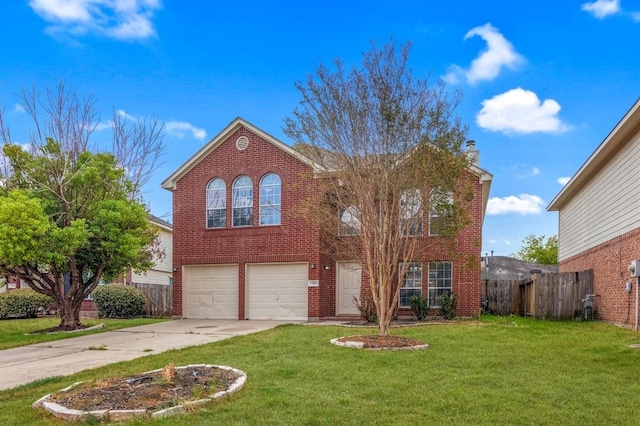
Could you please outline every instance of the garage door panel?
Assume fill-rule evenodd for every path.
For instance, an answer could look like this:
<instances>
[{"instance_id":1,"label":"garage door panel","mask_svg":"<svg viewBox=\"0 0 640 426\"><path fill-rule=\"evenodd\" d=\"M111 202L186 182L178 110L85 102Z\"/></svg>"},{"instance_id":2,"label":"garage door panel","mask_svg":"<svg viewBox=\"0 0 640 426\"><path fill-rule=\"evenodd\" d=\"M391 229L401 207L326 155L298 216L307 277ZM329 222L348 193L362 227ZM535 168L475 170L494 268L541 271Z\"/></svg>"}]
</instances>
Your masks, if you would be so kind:
<instances>
[{"instance_id":1,"label":"garage door panel","mask_svg":"<svg viewBox=\"0 0 640 426\"><path fill-rule=\"evenodd\" d=\"M239 302L238 279L238 265L201 265L193 266L185 266L186 312L188 318L213 319L237 319Z\"/></svg>"},{"instance_id":2,"label":"garage door panel","mask_svg":"<svg viewBox=\"0 0 640 426\"><path fill-rule=\"evenodd\" d=\"M252 264L247 266L248 318L253 319L307 320L308 315L308 264Z\"/></svg>"}]
</instances>

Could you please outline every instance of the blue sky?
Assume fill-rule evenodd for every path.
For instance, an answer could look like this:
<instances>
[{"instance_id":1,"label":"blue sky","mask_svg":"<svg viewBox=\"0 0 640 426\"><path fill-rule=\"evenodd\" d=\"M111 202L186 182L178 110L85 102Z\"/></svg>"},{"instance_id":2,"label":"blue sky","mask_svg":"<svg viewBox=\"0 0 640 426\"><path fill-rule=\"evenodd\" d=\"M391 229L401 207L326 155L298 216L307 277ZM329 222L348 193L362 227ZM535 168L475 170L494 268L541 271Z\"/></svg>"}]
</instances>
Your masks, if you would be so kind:
<instances>
[{"instance_id":1,"label":"blue sky","mask_svg":"<svg viewBox=\"0 0 640 426\"><path fill-rule=\"evenodd\" d=\"M547 205L640 96L640 3L628 0L573 1L569 0L508 1L504 0L396 1L259 2L250 0L239 2L159 0L13 0L0 2L0 98L15 141L27 140L26 114L16 107L15 92L34 85L42 91L62 81L81 96L95 95L105 124L114 109L134 117L153 116L165 122L165 161L145 189L145 196L153 214L171 220L171 193L159 187L162 181L238 115L287 143L292 143L282 132L283 119L290 114L300 99L294 85L319 65L339 57L349 64L358 64L373 42L380 45L390 40L414 42L410 62L415 74L448 81L450 89L460 89L465 96L457 112L469 128L469 136L480 150L480 165L495 176L484 226L483 252L509 256L520 248L522 239L529 234L557 234L557 214L546 212ZM108 130L99 130L94 137L108 138Z\"/></svg>"}]
</instances>

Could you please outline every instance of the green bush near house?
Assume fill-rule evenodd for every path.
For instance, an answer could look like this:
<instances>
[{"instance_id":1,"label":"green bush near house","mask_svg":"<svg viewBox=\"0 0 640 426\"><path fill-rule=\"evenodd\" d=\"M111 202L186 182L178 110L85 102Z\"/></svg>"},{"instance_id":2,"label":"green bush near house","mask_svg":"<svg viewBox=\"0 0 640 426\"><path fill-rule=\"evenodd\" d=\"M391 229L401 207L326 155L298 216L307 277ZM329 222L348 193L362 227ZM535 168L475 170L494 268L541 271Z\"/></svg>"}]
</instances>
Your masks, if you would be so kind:
<instances>
[{"instance_id":1,"label":"green bush near house","mask_svg":"<svg viewBox=\"0 0 640 426\"><path fill-rule=\"evenodd\" d=\"M456 318L457 314L457 295L447 292L446 292L438 298L442 313L443 317L448 320L452 320Z\"/></svg>"},{"instance_id":2,"label":"green bush near house","mask_svg":"<svg viewBox=\"0 0 640 426\"><path fill-rule=\"evenodd\" d=\"M36 318L40 308L47 309L53 300L48 296L38 293L31 289L27 288L23 288L4 292L0 296L0 319L11 317L18 318Z\"/></svg>"},{"instance_id":3,"label":"green bush near house","mask_svg":"<svg viewBox=\"0 0 640 426\"><path fill-rule=\"evenodd\" d=\"M98 313L99 317L116 318L131 318L145 316L146 300L144 293L140 290L134 287L115 284L108 284L97 288L91 295L98 309Z\"/></svg>"}]
</instances>

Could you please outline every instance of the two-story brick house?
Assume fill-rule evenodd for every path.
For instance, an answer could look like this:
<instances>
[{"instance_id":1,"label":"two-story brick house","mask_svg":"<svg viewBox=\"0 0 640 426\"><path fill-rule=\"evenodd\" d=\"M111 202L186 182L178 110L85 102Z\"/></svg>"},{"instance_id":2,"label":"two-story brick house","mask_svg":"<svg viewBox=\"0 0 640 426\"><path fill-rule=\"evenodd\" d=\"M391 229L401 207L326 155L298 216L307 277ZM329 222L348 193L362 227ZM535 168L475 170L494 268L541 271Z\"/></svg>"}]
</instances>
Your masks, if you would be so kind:
<instances>
[{"instance_id":1,"label":"two-story brick house","mask_svg":"<svg viewBox=\"0 0 640 426\"><path fill-rule=\"evenodd\" d=\"M192 318L231 319L279 319L302 320L360 314L353 304L353 297L361 295L362 273L358 259L337 259L321 247L321 230L301 213L303 202L320 191L318 166L308 157L238 117L232 122L162 183L163 188L173 191L174 316ZM416 261L410 278L405 277L400 285L414 293L428 294L448 289L459 296L459 314L464 316L480 309L480 268L468 266L468 258L480 259L481 230L492 176L474 164L468 172L476 195L470 205L471 222L458 237L454 260L448 252L426 253Z\"/></svg>"}]
</instances>

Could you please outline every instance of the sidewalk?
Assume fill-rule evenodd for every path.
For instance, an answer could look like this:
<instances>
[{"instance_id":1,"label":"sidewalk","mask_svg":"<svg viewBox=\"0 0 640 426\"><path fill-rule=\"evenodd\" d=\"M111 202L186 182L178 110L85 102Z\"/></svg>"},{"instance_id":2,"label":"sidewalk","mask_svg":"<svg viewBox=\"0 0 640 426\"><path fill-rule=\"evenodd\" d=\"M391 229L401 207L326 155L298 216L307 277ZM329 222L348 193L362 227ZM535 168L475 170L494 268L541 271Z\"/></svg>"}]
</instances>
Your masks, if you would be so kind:
<instances>
[{"instance_id":1,"label":"sidewalk","mask_svg":"<svg viewBox=\"0 0 640 426\"><path fill-rule=\"evenodd\" d=\"M14 348L0 351L0 391L48 377L71 374L87 369L99 367L111 363L128 360L169 350L210 343L228 338L267 330L288 322L283 321L219 320L195 320L181 319L84 336Z\"/></svg>"}]
</instances>

